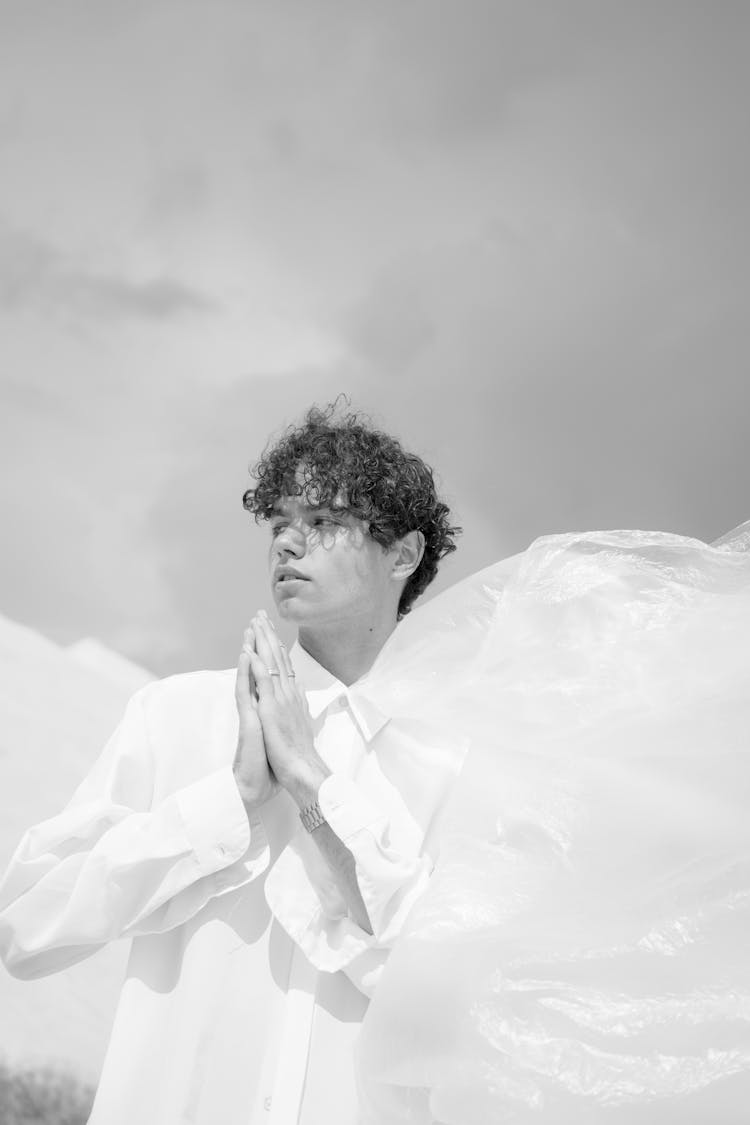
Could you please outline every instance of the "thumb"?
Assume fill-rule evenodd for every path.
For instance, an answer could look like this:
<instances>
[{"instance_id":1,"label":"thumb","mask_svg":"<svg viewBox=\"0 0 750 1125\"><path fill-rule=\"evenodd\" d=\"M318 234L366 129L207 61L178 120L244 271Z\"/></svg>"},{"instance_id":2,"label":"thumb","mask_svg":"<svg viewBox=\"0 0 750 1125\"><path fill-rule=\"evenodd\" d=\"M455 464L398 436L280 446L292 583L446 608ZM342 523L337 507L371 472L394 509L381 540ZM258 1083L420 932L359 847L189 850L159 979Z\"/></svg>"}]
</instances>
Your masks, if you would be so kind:
<instances>
[{"instance_id":1,"label":"thumb","mask_svg":"<svg viewBox=\"0 0 750 1125\"><path fill-rule=\"evenodd\" d=\"M239 658L235 687L235 693L237 704L240 709L250 708L254 710L258 706L255 694L255 683L250 666L250 654L244 646Z\"/></svg>"}]
</instances>

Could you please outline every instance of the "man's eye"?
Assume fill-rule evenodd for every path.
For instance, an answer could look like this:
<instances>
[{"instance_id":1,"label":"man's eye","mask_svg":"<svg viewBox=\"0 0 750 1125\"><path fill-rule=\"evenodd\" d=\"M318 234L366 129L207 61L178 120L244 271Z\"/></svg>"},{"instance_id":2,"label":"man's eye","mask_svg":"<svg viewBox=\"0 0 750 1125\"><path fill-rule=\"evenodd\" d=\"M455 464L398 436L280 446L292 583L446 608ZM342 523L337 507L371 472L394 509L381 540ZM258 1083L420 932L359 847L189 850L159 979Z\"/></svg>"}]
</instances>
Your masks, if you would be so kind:
<instances>
[{"instance_id":1,"label":"man's eye","mask_svg":"<svg viewBox=\"0 0 750 1125\"><path fill-rule=\"evenodd\" d=\"M313 522L314 526L334 526L338 525L338 521L331 517L322 517L316 517Z\"/></svg>"},{"instance_id":2,"label":"man's eye","mask_svg":"<svg viewBox=\"0 0 750 1125\"><path fill-rule=\"evenodd\" d=\"M276 537L279 533L285 529L287 525L278 523L271 526L271 533L272 537Z\"/></svg>"}]
</instances>

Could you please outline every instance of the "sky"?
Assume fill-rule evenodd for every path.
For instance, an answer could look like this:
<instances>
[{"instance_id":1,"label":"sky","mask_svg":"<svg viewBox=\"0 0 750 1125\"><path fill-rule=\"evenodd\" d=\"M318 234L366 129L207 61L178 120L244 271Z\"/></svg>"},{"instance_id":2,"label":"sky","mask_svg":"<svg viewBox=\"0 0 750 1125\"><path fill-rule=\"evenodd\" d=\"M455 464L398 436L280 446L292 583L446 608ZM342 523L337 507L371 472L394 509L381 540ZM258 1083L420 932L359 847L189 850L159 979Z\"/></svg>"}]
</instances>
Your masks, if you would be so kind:
<instances>
[{"instance_id":1,"label":"sky","mask_svg":"<svg viewBox=\"0 0 750 1125\"><path fill-rule=\"evenodd\" d=\"M750 9L745 3L683 0L377 0L0 0L0 590L0 612L66 644L90 635L157 673L233 665L248 616L270 602L266 577L267 534L241 508L249 468L270 437L340 392L432 465L463 533L460 550L443 565L435 590L554 531L620 527L656 528L711 540L750 516L748 344Z\"/></svg>"}]
</instances>

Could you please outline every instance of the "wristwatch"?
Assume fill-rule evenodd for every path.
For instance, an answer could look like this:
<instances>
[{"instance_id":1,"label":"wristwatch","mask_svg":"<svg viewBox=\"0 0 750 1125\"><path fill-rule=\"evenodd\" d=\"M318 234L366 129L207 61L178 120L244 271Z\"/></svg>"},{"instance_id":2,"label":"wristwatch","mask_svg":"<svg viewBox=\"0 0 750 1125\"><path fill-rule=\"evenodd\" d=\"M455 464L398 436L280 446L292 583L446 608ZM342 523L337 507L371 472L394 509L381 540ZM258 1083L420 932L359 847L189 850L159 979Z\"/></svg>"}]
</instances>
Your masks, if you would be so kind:
<instances>
[{"instance_id":1,"label":"wristwatch","mask_svg":"<svg viewBox=\"0 0 750 1125\"><path fill-rule=\"evenodd\" d=\"M300 820L308 832L312 832L326 822L317 800L303 809L299 813Z\"/></svg>"}]
</instances>

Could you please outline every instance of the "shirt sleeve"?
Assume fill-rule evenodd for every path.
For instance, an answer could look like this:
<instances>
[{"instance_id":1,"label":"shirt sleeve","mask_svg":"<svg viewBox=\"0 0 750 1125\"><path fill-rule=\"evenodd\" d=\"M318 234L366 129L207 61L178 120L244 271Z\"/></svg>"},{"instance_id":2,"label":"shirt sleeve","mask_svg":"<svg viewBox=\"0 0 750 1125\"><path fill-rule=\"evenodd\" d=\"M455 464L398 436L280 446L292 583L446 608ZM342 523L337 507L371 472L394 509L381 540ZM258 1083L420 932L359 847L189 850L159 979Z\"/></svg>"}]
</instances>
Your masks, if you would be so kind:
<instances>
[{"instance_id":1,"label":"shirt sleeve","mask_svg":"<svg viewBox=\"0 0 750 1125\"><path fill-rule=\"evenodd\" d=\"M360 991L371 996L389 953L414 903L427 888L435 861L424 847L424 833L404 807L387 811L378 807L359 784L340 774L330 774L319 788L318 801L325 819L353 855L357 880L374 931L370 935L349 916L345 901L311 836L301 826L266 878L265 897L276 918L317 968L326 972L344 971Z\"/></svg>"},{"instance_id":2,"label":"shirt sleeve","mask_svg":"<svg viewBox=\"0 0 750 1125\"><path fill-rule=\"evenodd\" d=\"M399 841L392 840L393 828L392 819L369 798L357 783L339 774L333 773L326 778L320 787L318 798L321 811L335 833L349 849L354 858L357 881L373 930L372 941L382 947L392 945L414 903L425 890L434 866L431 856L421 853L423 834L416 822L401 812L398 825Z\"/></svg>"},{"instance_id":3,"label":"shirt sleeve","mask_svg":"<svg viewBox=\"0 0 750 1125\"><path fill-rule=\"evenodd\" d=\"M196 914L209 899L249 882L268 867L269 849L260 817L248 818L228 765L174 791L155 804L153 800L155 771L141 692L132 699L121 722L100 757L63 812L27 831L13 857L0 888L0 954L11 974L28 979L52 973L85 958L111 939L168 930Z\"/></svg>"}]
</instances>

